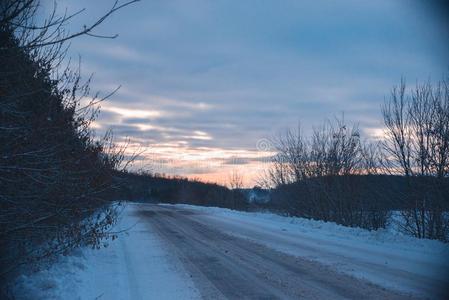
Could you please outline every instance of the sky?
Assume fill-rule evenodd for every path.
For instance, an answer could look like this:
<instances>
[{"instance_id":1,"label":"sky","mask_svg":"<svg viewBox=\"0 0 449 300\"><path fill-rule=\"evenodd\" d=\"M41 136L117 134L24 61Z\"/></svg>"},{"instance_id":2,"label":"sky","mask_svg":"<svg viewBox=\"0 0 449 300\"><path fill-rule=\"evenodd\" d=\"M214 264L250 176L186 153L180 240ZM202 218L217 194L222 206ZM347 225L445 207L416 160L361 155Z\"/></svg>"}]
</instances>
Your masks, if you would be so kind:
<instances>
[{"instance_id":1,"label":"sky","mask_svg":"<svg viewBox=\"0 0 449 300\"><path fill-rule=\"evenodd\" d=\"M360 1L356 0L272 1L143 0L117 12L96 29L95 34L119 34L116 40L84 37L72 41L69 55L75 58L81 55L83 75L95 74L91 89L106 94L120 85L121 89L101 105L101 113L93 126L99 136L111 128L119 144L128 138L130 152L138 149L145 151L137 159L133 168L226 184L232 171L240 173L246 186L254 185L267 165L273 150L268 140L286 128L295 127L299 121L306 133L326 119L344 114L346 120L358 124L367 139L377 138L382 132L380 106L403 76L411 86L418 81L437 80L448 72L449 32L443 6L429 5L430 1L396 0ZM76 11L86 7L85 12L73 20L68 29L73 32L92 22L112 6L113 1L58 1L58 10Z\"/></svg>"}]
</instances>

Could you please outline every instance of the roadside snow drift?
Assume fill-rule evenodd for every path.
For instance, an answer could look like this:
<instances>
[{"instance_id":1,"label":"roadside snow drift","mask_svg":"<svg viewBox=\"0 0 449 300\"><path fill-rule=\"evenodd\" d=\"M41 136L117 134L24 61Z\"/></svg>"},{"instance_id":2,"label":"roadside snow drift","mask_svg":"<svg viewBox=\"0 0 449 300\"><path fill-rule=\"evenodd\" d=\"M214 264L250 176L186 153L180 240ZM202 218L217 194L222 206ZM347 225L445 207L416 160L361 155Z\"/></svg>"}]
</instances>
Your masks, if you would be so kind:
<instances>
[{"instance_id":1,"label":"roadside snow drift","mask_svg":"<svg viewBox=\"0 0 449 300\"><path fill-rule=\"evenodd\" d=\"M98 250L86 249L78 250L70 256L63 257L48 269L40 271L29 276L23 276L18 280L15 289L18 299L102 299L108 300L119 299L199 299L200 297L188 275L177 258L167 253L161 241L148 224L140 222L135 213L139 206L132 204L127 204L116 226L115 231L127 230L125 233L119 234L119 238L111 242L109 246Z\"/></svg>"}]
</instances>

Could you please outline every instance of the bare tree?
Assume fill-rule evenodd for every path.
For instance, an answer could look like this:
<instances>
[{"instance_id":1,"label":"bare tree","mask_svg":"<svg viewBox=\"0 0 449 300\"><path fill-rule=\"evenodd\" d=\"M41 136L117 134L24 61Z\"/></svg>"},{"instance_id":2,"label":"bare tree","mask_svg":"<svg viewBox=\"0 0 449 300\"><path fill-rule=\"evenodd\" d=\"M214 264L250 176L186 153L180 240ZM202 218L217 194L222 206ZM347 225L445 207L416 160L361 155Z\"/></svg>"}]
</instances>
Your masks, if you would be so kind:
<instances>
[{"instance_id":1,"label":"bare tree","mask_svg":"<svg viewBox=\"0 0 449 300\"><path fill-rule=\"evenodd\" d=\"M360 197L360 187L356 185L353 175L373 174L378 169L376 160L378 153L375 144L362 143L359 130L356 125L348 126L343 117L327 121L321 126L314 129L311 138L305 137L299 125L295 131L290 129L272 140L277 152L273 159L272 164L265 177L265 181L278 188L279 193L283 191L278 199L284 209L293 214L305 217L334 221L348 226L362 226L370 229L385 226L386 213L374 204Z\"/></svg>"},{"instance_id":2,"label":"bare tree","mask_svg":"<svg viewBox=\"0 0 449 300\"><path fill-rule=\"evenodd\" d=\"M361 165L362 163L361 172L362 174L373 175L377 175L381 173L382 169L382 150L380 142L373 142L365 141L361 146Z\"/></svg>"},{"instance_id":3,"label":"bare tree","mask_svg":"<svg viewBox=\"0 0 449 300\"><path fill-rule=\"evenodd\" d=\"M407 93L404 79L399 86L394 88L391 95L382 108L386 138L383 144L386 153L383 161L386 172L393 174L401 174L409 178L407 190L402 196L405 208L402 212L405 221L404 230L420 238L427 238L449 240L449 220L446 212L449 207L449 197L444 190L449 172L449 91L447 78L434 85L429 82L422 84L417 84L414 89Z\"/></svg>"},{"instance_id":4,"label":"bare tree","mask_svg":"<svg viewBox=\"0 0 449 300\"><path fill-rule=\"evenodd\" d=\"M229 186L230 188L234 190L243 188L243 177L241 173L237 170L234 169L229 175L229 180L228 178Z\"/></svg>"},{"instance_id":5,"label":"bare tree","mask_svg":"<svg viewBox=\"0 0 449 300\"><path fill-rule=\"evenodd\" d=\"M269 172L269 180L275 185L291 183L314 177L345 175L359 173L361 164L363 159L363 153L359 130L357 126L348 127L343 118L339 119L337 118L332 121L328 120L320 127L314 129L311 138L306 138L302 132L300 126L295 130L287 129L284 133L273 139L273 144L277 152L272 161L272 167Z\"/></svg>"},{"instance_id":6,"label":"bare tree","mask_svg":"<svg viewBox=\"0 0 449 300\"><path fill-rule=\"evenodd\" d=\"M246 209L247 207L247 200L242 190L244 186L244 178L242 174L236 169L234 169L229 175L228 181L231 192L229 200L230 200L230 207L233 209Z\"/></svg>"},{"instance_id":7,"label":"bare tree","mask_svg":"<svg viewBox=\"0 0 449 300\"><path fill-rule=\"evenodd\" d=\"M333 122L328 121L321 127L314 130L311 148L311 158L314 176L325 176L348 175L358 173L360 169L361 157L361 147L360 132L357 125L350 127L345 122L343 117L340 119L336 118Z\"/></svg>"}]
</instances>

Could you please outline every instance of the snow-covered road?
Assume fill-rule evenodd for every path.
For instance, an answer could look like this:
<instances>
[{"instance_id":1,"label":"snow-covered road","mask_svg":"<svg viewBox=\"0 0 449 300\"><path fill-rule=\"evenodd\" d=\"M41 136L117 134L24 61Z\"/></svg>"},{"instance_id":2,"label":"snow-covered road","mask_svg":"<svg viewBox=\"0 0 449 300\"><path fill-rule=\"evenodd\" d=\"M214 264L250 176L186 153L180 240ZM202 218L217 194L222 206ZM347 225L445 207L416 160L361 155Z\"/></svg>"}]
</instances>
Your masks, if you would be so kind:
<instances>
[{"instance_id":1,"label":"snow-covered road","mask_svg":"<svg viewBox=\"0 0 449 300\"><path fill-rule=\"evenodd\" d=\"M331 268L318 263L283 253L244 238L225 234L227 227L222 227L220 222L214 222L212 227L207 219L211 216L197 211L167 206L155 206L141 209L140 214L144 219L148 220L162 238L170 243L169 248L177 254L180 258L203 296L208 299L364 299L404 299L408 297L337 272ZM238 221L233 224L239 226Z\"/></svg>"},{"instance_id":2,"label":"snow-covered road","mask_svg":"<svg viewBox=\"0 0 449 300\"><path fill-rule=\"evenodd\" d=\"M449 286L445 272L449 269L446 258L449 253L449 246L435 241L419 240L384 231L375 232L339 226L332 223L278 216L273 214L237 212L225 209L178 205L128 204L117 227L118 230L129 229L106 248L99 250L85 249L60 261L47 270L23 277L17 282L18 299L27 299L231 299L406 299L415 298L444 299L443 287Z\"/></svg>"},{"instance_id":3,"label":"snow-covered road","mask_svg":"<svg viewBox=\"0 0 449 300\"><path fill-rule=\"evenodd\" d=\"M183 205L178 205L177 208L196 212L195 217L196 221L231 235L247 239L290 255L321 263L337 271L375 284L391 290L396 290L411 295L435 299L446 299L449 287L449 245L436 241L422 240L385 230L373 232L357 228L350 228L330 223L299 218L289 218L267 213L246 213L217 208L211 208Z\"/></svg>"}]
</instances>

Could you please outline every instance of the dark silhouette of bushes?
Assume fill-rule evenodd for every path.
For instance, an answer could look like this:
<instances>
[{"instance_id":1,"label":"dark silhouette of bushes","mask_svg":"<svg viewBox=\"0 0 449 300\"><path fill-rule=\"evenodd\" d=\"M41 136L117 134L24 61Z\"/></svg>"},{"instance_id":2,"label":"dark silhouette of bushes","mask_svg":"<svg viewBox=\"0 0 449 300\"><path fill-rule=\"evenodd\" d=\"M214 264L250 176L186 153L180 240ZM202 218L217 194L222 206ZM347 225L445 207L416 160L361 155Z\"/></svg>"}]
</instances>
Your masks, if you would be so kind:
<instances>
[{"instance_id":1,"label":"dark silhouette of bushes","mask_svg":"<svg viewBox=\"0 0 449 300\"><path fill-rule=\"evenodd\" d=\"M123 160L123 149L115 149L110 133L101 140L94 139L89 127L97 113L94 103L99 99L94 99L86 106L81 106L81 99L89 95L89 80L83 84L78 72L60 66L65 54L64 43L72 38L89 32L98 24L71 35L64 35L64 26L71 16L59 17L52 15L41 24L36 24L36 15L39 9L39 1L16 0L0 2L0 277L3 281L14 276L21 266L28 267L60 253L65 253L82 244L99 247L102 238L108 237L107 231L115 221L115 208L110 202L115 183L113 175ZM117 3L105 16L116 10Z\"/></svg>"},{"instance_id":2,"label":"dark silhouette of bushes","mask_svg":"<svg viewBox=\"0 0 449 300\"><path fill-rule=\"evenodd\" d=\"M375 230L386 226L390 220L390 211L405 211L409 206L409 198L405 196L412 194L419 195L425 193L428 201L436 200L449 193L449 179L442 181L439 186L433 189L426 189L434 178L407 178L402 176L386 175L351 175L349 176L340 176L315 178L279 186L271 191L271 201L265 207L278 212L296 216L335 222L346 226L366 228ZM400 223L399 226L404 226L404 232L408 225ZM414 190L409 190L411 186Z\"/></svg>"},{"instance_id":3,"label":"dark silhouette of bushes","mask_svg":"<svg viewBox=\"0 0 449 300\"><path fill-rule=\"evenodd\" d=\"M419 84L408 93L404 81L397 87L393 88L391 96L382 107L385 137L380 143L372 144L362 140L357 126L348 127L343 118L327 122L321 127L314 129L311 137L305 137L300 130L289 130L272 141L277 153L262 183L273 188L271 207L293 215L330 221L349 226L357 226L369 229L376 229L385 227L389 218L389 210L399 210L402 216L402 231L420 238L429 238L449 242L449 195L448 191L449 165L449 84L446 78L433 85L431 83Z\"/></svg>"}]
</instances>

